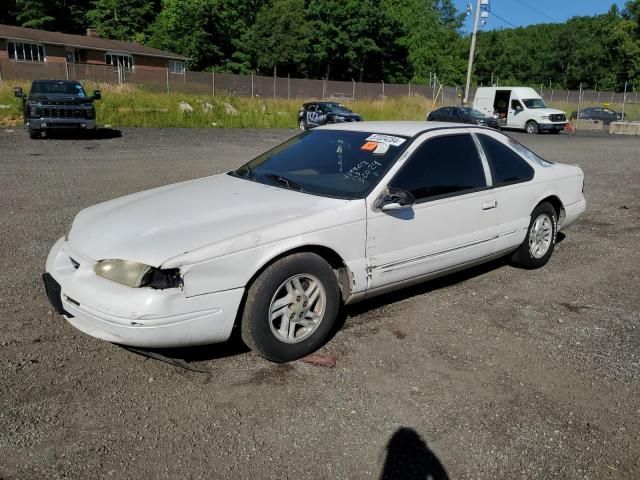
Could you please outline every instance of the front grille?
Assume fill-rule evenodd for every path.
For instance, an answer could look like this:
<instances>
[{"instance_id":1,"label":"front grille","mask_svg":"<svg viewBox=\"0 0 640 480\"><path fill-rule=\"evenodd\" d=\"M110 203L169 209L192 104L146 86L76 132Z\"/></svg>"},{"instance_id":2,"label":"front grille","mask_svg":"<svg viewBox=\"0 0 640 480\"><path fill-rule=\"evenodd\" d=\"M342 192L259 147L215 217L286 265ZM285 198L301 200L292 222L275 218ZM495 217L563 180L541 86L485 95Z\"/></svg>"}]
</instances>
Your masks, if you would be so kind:
<instances>
[{"instance_id":1,"label":"front grille","mask_svg":"<svg viewBox=\"0 0 640 480\"><path fill-rule=\"evenodd\" d=\"M91 108L84 108L77 105L57 105L46 105L38 106L37 109L39 116L49 118L92 118L93 116Z\"/></svg>"},{"instance_id":2,"label":"front grille","mask_svg":"<svg viewBox=\"0 0 640 480\"><path fill-rule=\"evenodd\" d=\"M563 114L551 114L550 116L550 120L553 122L567 121L566 120L566 116Z\"/></svg>"}]
</instances>

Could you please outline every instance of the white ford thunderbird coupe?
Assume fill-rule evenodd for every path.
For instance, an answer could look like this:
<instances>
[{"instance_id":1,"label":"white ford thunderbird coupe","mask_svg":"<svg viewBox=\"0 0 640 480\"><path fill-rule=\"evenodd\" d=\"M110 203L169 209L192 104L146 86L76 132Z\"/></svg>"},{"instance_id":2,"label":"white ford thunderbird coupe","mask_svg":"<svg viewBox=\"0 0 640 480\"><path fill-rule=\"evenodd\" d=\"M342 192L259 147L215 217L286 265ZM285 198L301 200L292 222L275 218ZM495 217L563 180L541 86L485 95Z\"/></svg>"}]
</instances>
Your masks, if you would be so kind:
<instances>
[{"instance_id":1,"label":"white ford thunderbird coupe","mask_svg":"<svg viewBox=\"0 0 640 480\"><path fill-rule=\"evenodd\" d=\"M92 206L77 214L69 234L56 242L47 259L44 280L50 302L73 326L94 337L121 344L151 348L186 346L226 341L237 326L246 344L270 361L284 362L300 358L319 348L332 335L339 309L344 305L509 254L514 263L528 269L544 266L553 252L557 231L571 225L585 209L583 173L580 167L546 161L504 134L482 127L426 122L359 122L322 127L298 135L232 172L152 189Z\"/></svg>"}]
</instances>

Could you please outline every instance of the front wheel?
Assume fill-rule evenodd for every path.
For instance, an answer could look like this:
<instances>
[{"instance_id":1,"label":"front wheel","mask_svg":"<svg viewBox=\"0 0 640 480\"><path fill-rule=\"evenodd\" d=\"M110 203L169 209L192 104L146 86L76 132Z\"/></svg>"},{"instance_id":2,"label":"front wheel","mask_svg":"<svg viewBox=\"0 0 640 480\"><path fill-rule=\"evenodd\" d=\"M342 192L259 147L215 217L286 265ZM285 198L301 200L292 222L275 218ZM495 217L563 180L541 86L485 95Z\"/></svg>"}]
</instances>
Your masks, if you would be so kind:
<instances>
[{"instance_id":1,"label":"front wheel","mask_svg":"<svg viewBox=\"0 0 640 480\"><path fill-rule=\"evenodd\" d=\"M530 121L526 123L525 127L526 133L531 134L538 134L539 132L539 128L538 124L534 121Z\"/></svg>"},{"instance_id":2,"label":"front wheel","mask_svg":"<svg viewBox=\"0 0 640 480\"><path fill-rule=\"evenodd\" d=\"M248 290L241 321L241 336L246 345L268 360L279 363L296 360L313 352L323 345L332 333L336 320L340 303L340 293L335 273L329 264L321 257L313 253L304 252L291 255L278 260L264 270Z\"/></svg>"},{"instance_id":3,"label":"front wheel","mask_svg":"<svg viewBox=\"0 0 640 480\"><path fill-rule=\"evenodd\" d=\"M556 241L557 231L557 215L555 209L551 204L544 202L537 206L532 213L530 223L525 240L516 252L512 255L512 261L517 265L527 269L532 269L539 268L545 265L553 253Z\"/></svg>"},{"instance_id":4,"label":"front wheel","mask_svg":"<svg viewBox=\"0 0 640 480\"><path fill-rule=\"evenodd\" d=\"M30 129L28 130L29 138L32 139L39 139L41 138L41 134L40 130L36 130Z\"/></svg>"}]
</instances>

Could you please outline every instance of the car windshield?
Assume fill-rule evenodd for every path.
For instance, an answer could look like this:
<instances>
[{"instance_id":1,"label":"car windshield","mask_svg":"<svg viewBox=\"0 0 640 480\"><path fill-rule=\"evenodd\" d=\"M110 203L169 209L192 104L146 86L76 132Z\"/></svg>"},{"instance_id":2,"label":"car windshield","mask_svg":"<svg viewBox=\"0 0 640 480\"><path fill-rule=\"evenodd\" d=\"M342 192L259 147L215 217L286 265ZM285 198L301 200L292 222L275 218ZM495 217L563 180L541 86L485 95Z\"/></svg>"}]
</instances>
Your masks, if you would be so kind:
<instances>
[{"instance_id":1,"label":"car windshield","mask_svg":"<svg viewBox=\"0 0 640 480\"><path fill-rule=\"evenodd\" d=\"M350 110L345 106L341 104L326 104L326 107L331 111L335 113L351 113L351 110Z\"/></svg>"},{"instance_id":2,"label":"car windshield","mask_svg":"<svg viewBox=\"0 0 640 480\"><path fill-rule=\"evenodd\" d=\"M461 108L462 111L467 115L472 116L476 116L483 117L484 115L483 113L475 109L471 108Z\"/></svg>"},{"instance_id":3,"label":"car windshield","mask_svg":"<svg viewBox=\"0 0 640 480\"><path fill-rule=\"evenodd\" d=\"M548 108L547 104L542 99L538 98L536 99L524 99L523 101L525 105L528 109Z\"/></svg>"},{"instance_id":4,"label":"car windshield","mask_svg":"<svg viewBox=\"0 0 640 480\"><path fill-rule=\"evenodd\" d=\"M65 82L61 81L59 82L33 82L31 90L31 94L60 94L71 95L86 96L86 93L80 83L74 82Z\"/></svg>"},{"instance_id":5,"label":"car windshield","mask_svg":"<svg viewBox=\"0 0 640 480\"><path fill-rule=\"evenodd\" d=\"M229 174L241 178L318 195L350 199L362 198L374 187L382 176L394 163L409 143L405 137L378 134L374 132L363 132L336 130L312 130L299 135L252 160Z\"/></svg>"}]
</instances>

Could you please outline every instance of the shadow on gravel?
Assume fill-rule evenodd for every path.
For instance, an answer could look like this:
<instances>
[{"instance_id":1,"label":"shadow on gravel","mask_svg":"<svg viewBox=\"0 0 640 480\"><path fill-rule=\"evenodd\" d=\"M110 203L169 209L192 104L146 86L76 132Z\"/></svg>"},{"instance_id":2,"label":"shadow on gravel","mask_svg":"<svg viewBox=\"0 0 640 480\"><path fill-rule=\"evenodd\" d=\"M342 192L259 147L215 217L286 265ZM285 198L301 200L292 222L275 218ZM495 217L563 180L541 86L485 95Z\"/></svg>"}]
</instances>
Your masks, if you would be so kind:
<instances>
[{"instance_id":1,"label":"shadow on gravel","mask_svg":"<svg viewBox=\"0 0 640 480\"><path fill-rule=\"evenodd\" d=\"M242 341L239 336L234 335L226 342L222 343L182 348L159 350L163 355L183 359L187 362L198 362L225 358L240 355L251 351Z\"/></svg>"},{"instance_id":2,"label":"shadow on gravel","mask_svg":"<svg viewBox=\"0 0 640 480\"><path fill-rule=\"evenodd\" d=\"M445 468L434 453L428 447L426 443L414 429L402 427L396 431L387 444L387 453L380 480L448 480L449 478Z\"/></svg>"},{"instance_id":3,"label":"shadow on gravel","mask_svg":"<svg viewBox=\"0 0 640 480\"><path fill-rule=\"evenodd\" d=\"M206 374L210 374L209 370L205 366L197 364L200 362L231 357L249 352L250 350L241 340L239 333L238 334L235 330L230 339L224 343L197 346L180 348L155 348L150 349L126 346L127 345L113 344L120 347L134 355L139 355L181 368L185 370Z\"/></svg>"},{"instance_id":4,"label":"shadow on gravel","mask_svg":"<svg viewBox=\"0 0 640 480\"><path fill-rule=\"evenodd\" d=\"M64 129L47 131L45 139L76 140L107 140L122 137L122 133L119 129L105 128L99 128L94 132L82 130Z\"/></svg>"}]
</instances>

